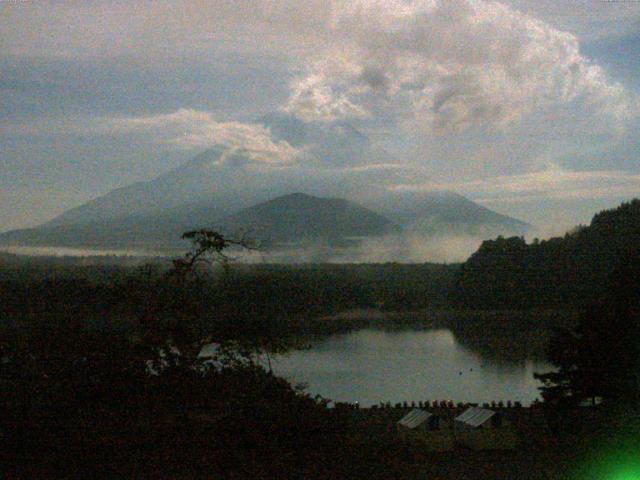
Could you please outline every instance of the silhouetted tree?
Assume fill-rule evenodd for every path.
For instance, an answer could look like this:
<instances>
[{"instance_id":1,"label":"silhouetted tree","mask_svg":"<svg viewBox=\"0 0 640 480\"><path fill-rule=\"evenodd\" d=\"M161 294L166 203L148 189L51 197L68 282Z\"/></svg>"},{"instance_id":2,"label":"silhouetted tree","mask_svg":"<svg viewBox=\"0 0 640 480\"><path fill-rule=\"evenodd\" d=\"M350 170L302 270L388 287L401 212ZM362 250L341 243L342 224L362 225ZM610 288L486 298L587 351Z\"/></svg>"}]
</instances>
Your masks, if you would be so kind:
<instances>
[{"instance_id":1,"label":"silhouetted tree","mask_svg":"<svg viewBox=\"0 0 640 480\"><path fill-rule=\"evenodd\" d=\"M640 284L640 255L638 250L623 257L610 282L611 286L604 300L584 313L579 326L574 332L567 329L558 330L549 345L549 360L557 367L558 371L535 375L545 385L541 388L545 400L552 403L573 405L587 399L595 400L597 396L608 402L625 402L637 403L640 396L640 325L639 306Z\"/></svg>"},{"instance_id":2,"label":"silhouetted tree","mask_svg":"<svg viewBox=\"0 0 640 480\"><path fill-rule=\"evenodd\" d=\"M212 359L201 357L201 351L204 346L213 342L222 343L229 340L217 332L215 319L203 318L203 311L198 308L199 301L198 296L203 293L202 283L198 277L198 268L203 265L210 267L219 265L226 269L231 258L226 251L233 247L252 249L250 242L244 239L236 240L227 238L218 232L207 229L185 232L181 238L191 241L192 247L183 257L173 260L172 267L156 281L156 290L150 302L141 311L139 326L139 334L145 346L155 354L153 361L155 371L168 368L200 368L204 362ZM236 352L245 353L241 346L237 344ZM224 349L227 354L233 350Z\"/></svg>"}]
</instances>

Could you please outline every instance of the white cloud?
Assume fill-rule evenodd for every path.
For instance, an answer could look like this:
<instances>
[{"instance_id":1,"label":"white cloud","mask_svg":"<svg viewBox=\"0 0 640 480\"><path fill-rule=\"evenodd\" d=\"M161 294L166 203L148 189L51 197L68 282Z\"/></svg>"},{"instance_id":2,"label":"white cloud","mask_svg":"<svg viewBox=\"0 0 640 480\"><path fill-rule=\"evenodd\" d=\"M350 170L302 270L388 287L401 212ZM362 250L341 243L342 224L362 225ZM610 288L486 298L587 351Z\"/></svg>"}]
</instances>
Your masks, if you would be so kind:
<instances>
[{"instance_id":1,"label":"white cloud","mask_svg":"<svg viewBox=\"0 0 640 480\"><path fill-rule=\"evenodd\" d=\"M353 1L332 3L333 9L324 26L335 39L306 61L306 71L293 82L291 98L286 108L306 120L321 120L359 116L367 112L395 112L397 118L430 130L440 131L461 130L471 126L507 126L532 113L561 105L566 107L577 104L606 122L618 124L636 111L637 105L621 85L610 80L601 68L580 54L578 37L558 30L543 22L500 3L486 0L416 0L409 2Z\"/></svg>"},{"instance_id":2,"label":"white cloud","mask_svg":"<svg viewBox=\"0 0 640 480\"><path fill-rule=\"evenodd\" d=\"M640 196L640 175L616 170L573 171L564 169L554 164L549 164L546 168L535 172L513 175L505 175L468 182L452 183L444 183L430 182L412 185L408 184L393 186L392 190L408 191L452 190L468 195L481 202L519 202L548 199L583 199L606 198L628 198Z\"/></svg>"},{"instance_id":3,"label":"white cloud","mask_svg":"<svg viewBox=\"0 0 640 480\"><path fill-rule=\"evenodd\" d=\"M640 21L640 7L634 2L523 0L310 0L306 1L226 0L177 2L114 2L107 7L99 3L82 5L27 3L0 6L0 40L12 55L64 55L72 57L133 56L151 64L190 55L202 60L212 57L208 53L248 51L265 58L268 53L300 72L291 83L291 97L283 108L305 120L330 121L346 117L389 116L415 130L416 125L428 130L459 130L471 126L509 126L532 112L549 107L579 103L588 107L587 116L604 117L604 124L616 123L616 127L639 108L622 86L608 79L603 70L579 53L579 36L600 25L607 36L637 26Z\"/></svg>"},{"instance_id":4,"label":"white cloud","mask_svg":"<svg viewBox=\"0 0 640 480\"><path fill-rule=\"evenodd\" d=\"M336 87L327 84L324 78L314 74L305 78L297 79L291 82L291 96L288 102L283 108L285 112L294 114L302 120L310 122L316 121L329 122L344 118L364 117L368 115L365 109L361 106L356 105L349 100L348 93L336 93Z\"/></svg>"},{"instance_id":5,"label":"white cloud","mask_svg":"<svg viewBox=\"0 0 640 480\"><path fill-rule=\"evenodd\" d=\"M111 119L101 122L98 128L121 133L135 131L152 132L158 140L170 143L188 149L194 148L201 149L217 146L225 149L221 162L237 154L258 163L277 166L289 164L296 161L301 152L285 141L274 140L269 129L259 124L232 122L218 122L209 112L187 109L181 109L171 113L136 117L123 117Z\"/></svg>"},{"instance_id":6,"label":"white cloud","mask_svg":"<svg viewBox=\"0 0 640 480\"><path fill-rule=\"evenodd\" d=\"M498 198L515 202L527 198L638 195L637 178L621 169L638 169L630 160L637 151L638 100L580 52L581 41L638 32L640 3L591 0L335 0L157 0L110 1L106 2L0 2L0 43L7 58L36 57L38 63L60 62L66 70L34 68L21 61L9 69L3 92L16 111L0 122L0 134L17 145L31 143L43 145L42 163L76 155L68 146L77 141L110 152L111 172L121 184L140 179L121 166L154 156L167 146L193 149L221 145L230 161L243 155L267 170L297 164L303 172L295 182L310 185L326 178L353 179L368 187L436 179L443 185L491 202ZM358 118L358 126L393 154L373 156L355 147L332 161L323 149L314 161L295 162L315 151L276 140L263 125L225 121L218 111L239 119L259 115L279 106L307 121ZM532 170L531 158L548 154L580 165L579 171L546 171L503 177L499 173ZM203 71L190 71L190 61L224 72L222 80L200 80ZM272 98L249 112L237 99L250 89L250 98L267 95ZM176 105L199 105L204 110L215 108L215 115L195 109L157 115L138 113L143 108L172 112ZM160 94L165 80L189 94L185 99ZM160 173L169 163L151 161L145 175ZM137 73L131 78L120 76L122 62ZM160 71L158 84L147 81L146 73ZM106 181L87 198L114 186ZM128 146L117 153L113 148L115 138ZM486 178L478 182L453 183L453 179ZM277 77L257 66L277 66ZM586 171L607 162L611 170ZM402 161L403 167L383 167L384 163ZM625 137L610 136L627 125ZM320 132L329 131L330 125L314 125ZM184 152L171 152L176 163ZM94 150L85 147L87 157L94 158ZM243 65L232 72L229 64Z\"/></svg>"},{"instance_id":7,"label":"white cloud","mask_svg":"<svg viewBox=\"0 0 640 480\"><path fill-rule=\"evenodd\" d=\"M215 146L226 149L220 162L237 154L254 162L265 165L278 166L287 165L297 161L303 153L302 149L295 148L286 141L273 139L269 129L261 124L232 121L217 121L210 112L190 109L180 109L170 113L135 116L103 117L72 116L64 117L39 118L24 122L11 122L0 125L0 134L10 136L91 135L115 135L138 134L152 143L162 143L185 149L207 149Z\"/></svg>"}]
</instances>

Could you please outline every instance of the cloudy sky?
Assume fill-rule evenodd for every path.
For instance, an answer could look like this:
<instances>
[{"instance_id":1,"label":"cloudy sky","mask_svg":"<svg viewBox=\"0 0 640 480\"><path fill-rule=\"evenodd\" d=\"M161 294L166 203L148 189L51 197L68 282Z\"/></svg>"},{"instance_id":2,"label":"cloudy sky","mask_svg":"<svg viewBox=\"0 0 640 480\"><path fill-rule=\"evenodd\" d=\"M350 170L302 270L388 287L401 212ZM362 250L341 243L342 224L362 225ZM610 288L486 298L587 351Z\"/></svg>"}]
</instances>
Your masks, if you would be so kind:
<instances>
[{"instance_id":1,"label":"cloudy sky","mask_svg":"<svg viewBox=\"0 0 640 480\"><path fill-rule=\"evenodd\" d=\"M305 147L278 138L257 119L271 111L293 116L320 129L346 122L363 132L390 157L369 166L360 159L352 171L378 170L386 188L399 191L451 189L498 211L543 226L564 226L587 221L594 212L640 194L640 2L619 0L442 0L323 0L112 1L58 2L28 0L0 2L0 231L34 225L115 188L157 176L214 145L243 152L266 169L284 169L313 161L312 172L322 168L322 158L309 159ZM398 172L389 184L387 170Z\"/></svg>"}]
</instances>

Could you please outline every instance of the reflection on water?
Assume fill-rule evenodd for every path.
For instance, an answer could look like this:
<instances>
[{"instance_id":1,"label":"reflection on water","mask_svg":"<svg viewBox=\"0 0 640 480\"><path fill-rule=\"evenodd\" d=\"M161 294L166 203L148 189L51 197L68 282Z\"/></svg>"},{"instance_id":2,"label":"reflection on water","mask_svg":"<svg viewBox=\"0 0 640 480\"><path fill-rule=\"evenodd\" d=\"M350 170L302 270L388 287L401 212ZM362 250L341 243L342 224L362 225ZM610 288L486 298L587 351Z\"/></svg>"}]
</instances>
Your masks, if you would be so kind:
<instances>
[{"instance_id":1,"label":"reflection on water","mask_svg":"<svg viewBox=\"0 0 640 480\"><path fill-rule=\"evenodd\" d=\"M527 360L516 362L500 362L483 358L459 344L449 329L398 331L389 331L367 329L330 337L307 350L291 352L273 359L274 372L291 380L308 384L308 392L337 401L358 401L362 405L371 405L386 401L397 402L401 401L442 400L485 402L504 400L520 401L526 405L538 397L538 383L533 377L533 372L549 370L549 364Z\"/></svg>"}]
</instances>

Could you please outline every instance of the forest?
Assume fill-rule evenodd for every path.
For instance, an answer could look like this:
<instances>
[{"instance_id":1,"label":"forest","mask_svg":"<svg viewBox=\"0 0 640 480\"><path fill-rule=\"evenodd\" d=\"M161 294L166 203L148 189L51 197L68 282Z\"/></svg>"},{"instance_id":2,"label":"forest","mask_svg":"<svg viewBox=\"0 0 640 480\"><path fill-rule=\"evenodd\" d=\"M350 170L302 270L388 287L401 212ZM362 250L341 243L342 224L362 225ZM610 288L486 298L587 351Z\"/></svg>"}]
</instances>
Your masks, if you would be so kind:
<instances>
[{"instance_id":1,"label":"forest","mask_svg":"<svg viewBox=\"0 0 640 480\"><path fill-rule=\"evenodd\" d=\"M582 307L598 302L611 284L613 272L622 265L640 261L640 200L635 199L614 209L603 211L594 216L589 226L580 226L564 236L527 243L522 237L500 238L483 242L479 249L463 264L457 273L451 292L451 297L457 304L482 308L501 308L564 307L571 305Z\"/></svg>"},{"instance_id":2,"label":"forest","mask_svg":"<svg viewBox=\"0 0 640 480\"><path fill-rule=\"evenodd\" d=\"M465 309L505 311L502 317L486 315L472 323L459 320L449 325L471 344L486 334L507 339L514 332L557 327L557 334L550 340L548 355L557 370L539 373L545 401L552 406L551 424L560 439L575 431L557 412L596 397L619 409L638 403L639 383L636 339L640 338L638 289L640 200L597 215L591 224L561 238L528 243L519 238L488 240L464 265L404 264L358 265L236 265L226 262L225 252L233 242L210 230L189 232L193 247L184 257L147 263L100 261L85 265L70 259L32 259L4 254L0 259L0 375L3 394L0 398L0 465L8 478L98 477L265 478L413 478L428 459L415 443L363 436L352 428L349 411L328 407L328 401L300 390L255 361L260 354L303 347L310 332L324 334L340 331L340 323L317 320L353 308L375 308L390 311ZM555 317L535 314L540 306L580 310L580 318L572 325L550 325ZM203 345L219 345L214 356L200 356ZM508 312L530 308L534 315L519 317ZM572 439L562 445L568 451L575 447Z\"/></svg>"}]
</instances>

